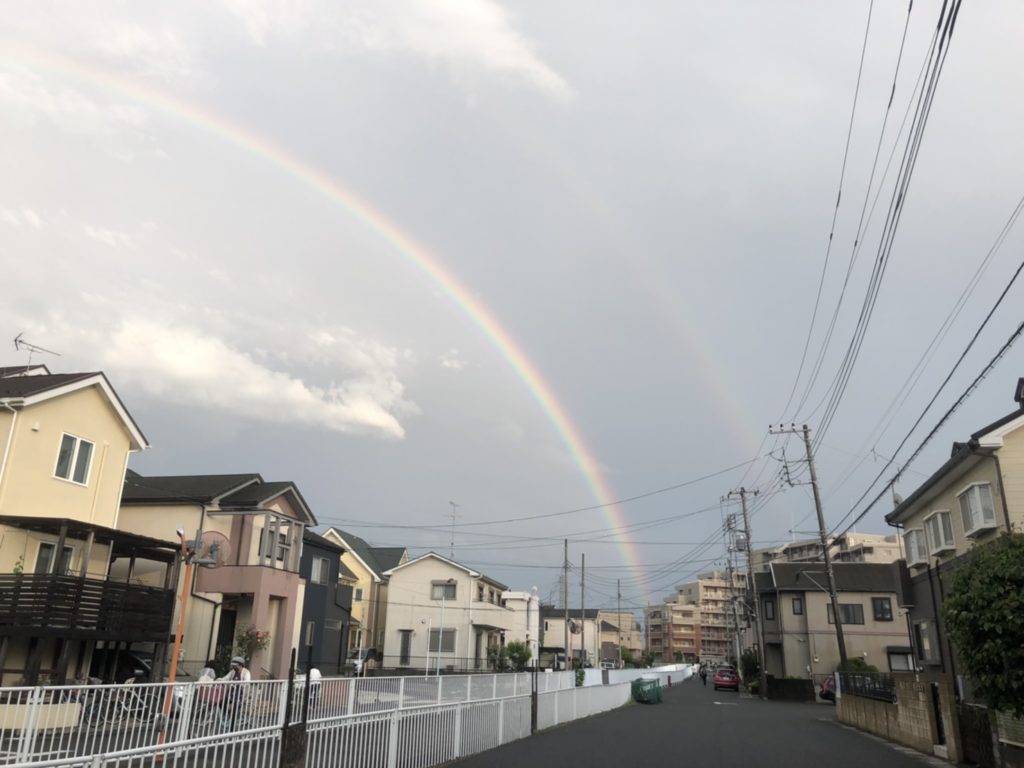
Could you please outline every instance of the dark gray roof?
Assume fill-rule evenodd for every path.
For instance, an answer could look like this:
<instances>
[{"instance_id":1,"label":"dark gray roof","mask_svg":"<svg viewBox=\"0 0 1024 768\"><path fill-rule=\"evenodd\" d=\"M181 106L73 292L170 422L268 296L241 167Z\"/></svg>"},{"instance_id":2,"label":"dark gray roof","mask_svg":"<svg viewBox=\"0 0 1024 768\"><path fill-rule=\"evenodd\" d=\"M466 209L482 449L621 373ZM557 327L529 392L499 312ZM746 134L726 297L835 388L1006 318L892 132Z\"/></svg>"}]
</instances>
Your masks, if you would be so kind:
<instances>
[{"instance_id":1,"label":"dark gray roof","mask_svg":"<svg viewBox=\"0 0 1024 768\"><path fill-rule=\"evenodd\" d=\"M904 514L910 510L913 505L933 487L941 481L956 467L970 458L986 455L977 451L977 444L973 439L971 443L959 444L954 444L954 452L950 458L908 496L894 509L885 516L886 522L892 525ZM959 451L955 449L956 445L960 445Z\"/></svg>"},{"instance_id":2,"label":"dark gray roof","mask_svg":"<svg viewBox=\"0 0 1024 768\"><path fill-rule=\"evenodd\" d=\"M837 592L898 592L898 563L834 563L833 568L835 576ZM827 589L827 579L824 563L773 563L769 573L755 573L755 583L759 592L777 590L784 591L811 591ZM772 581L774 573L774 587Z\"/></svg>"},{"instance_id":3,"label":"dark gray roof","mask_svg":"<svg viewBox=\"0 0 1024 768\"><path fill-rule=\"evenodd\" d=\"M81 373L38 375L8 375L0 378L0 398L11 398L28 397L48 391L71 383L102 375L101 371Z\"/></svg>"},{"instance_id":4,"label":"dark gray roof","mask_svg":"<svg viewBox=\"0 0 1024 768\"><path fill-rule=\"evenodd\" d=\"M337 552L340 555L345 551L343 547L328 539L307 529L303 533L303 541L322 548Z\"/></svg>"},{"instance_id":5,"label":"dark gray roof","mask_svg":"<svg viewBox=\"0 0 1024 768\"><path fill-rule=\"evenodd\" d=\"M352 553L365 563L367 567L371 569L378 578L384 579L383 571L387 569L381 567L374 554L373 549L366 541L361 538L340 529L335 529L338 533L349 546Z\"/></svg>"},{"instance_id":6,"label":"dark gray roof","mask_svg":"<svg viewBox=\"0 0 1024 768\"><path fill-rule=\"evenodd\" d=\"M126 474L121 503L195 502L200 503L207 503L248 483L256 483L261 481L260 475L254 473L244 474L166 476L143 476L129 469Z\"/></svg>"},{"instance_id":7,"label":"dark gray roof","mask_svg":"<svg viewBox=\"0 0 1024 768\"><path fill-rule=\"evenodd\" d=\"M0 378L4 378L12 376L37 375L41 375L39 371L48 376L49 372L45 365L32 365L10 366L0 367Z\"/></svg>"},{"instance_id":8,"label":"dark gray roof","mask_svg":"<svg viewBox=\"0 0 1024 768\"><path fill-rule=\"evenodd\" d=\"M358 576L349 568L344 563L339 561L339 577L342 577L354 580L358 580Z\"/></svg>"},{"instance_id":9,"label":"dark gray roof","mask_svg":"<svg viewBox=\"0 0 1024 768\"><path fill-rule=\"evenodd\" d=\"M618 626L612 623L602 619L600 626L600 631L616 631L620 628Z\"/></svg>"},{"instance_id":10,"label":"dark gray roof","mask_svg":"<svg viewBox=\"0 0 1024 768\"><path fill-rule=\"evenodd\" d=\"M398 566L401 562L403 556L406 552L406 547L369 547L382 572Z\"/></svg>"}]
</instances>

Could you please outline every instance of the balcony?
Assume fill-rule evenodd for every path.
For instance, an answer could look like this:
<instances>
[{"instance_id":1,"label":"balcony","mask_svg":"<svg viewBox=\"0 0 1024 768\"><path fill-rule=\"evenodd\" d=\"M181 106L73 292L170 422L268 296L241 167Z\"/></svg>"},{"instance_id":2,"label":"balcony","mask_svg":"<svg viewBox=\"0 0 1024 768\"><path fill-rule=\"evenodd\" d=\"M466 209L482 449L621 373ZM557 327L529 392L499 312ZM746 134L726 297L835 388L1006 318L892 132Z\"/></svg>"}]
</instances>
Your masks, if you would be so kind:
<instances>
[{"instance_id":1,"label":"balcony","mask_svg":"<svg viewBox=\"0 0 1024 768\"><path fill-rule=\"evenodd\" d=\"M175 598L172 590L87 578L50 574L0 574L0 636L57 637L72 639L115 640L130 642L166 642L170 630Z\"/></svg>"}]
</instances>

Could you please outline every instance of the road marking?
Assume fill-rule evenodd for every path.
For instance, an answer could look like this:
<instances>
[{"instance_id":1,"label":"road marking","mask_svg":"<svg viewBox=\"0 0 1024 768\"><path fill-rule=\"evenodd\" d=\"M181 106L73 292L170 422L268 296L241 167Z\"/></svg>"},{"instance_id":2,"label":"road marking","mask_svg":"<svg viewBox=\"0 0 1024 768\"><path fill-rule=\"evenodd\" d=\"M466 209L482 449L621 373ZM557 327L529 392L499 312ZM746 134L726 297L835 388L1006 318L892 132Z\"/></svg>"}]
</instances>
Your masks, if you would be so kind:
<instances>
[{"instance_id":1,"label":"road marking","mask_svg":"<svg viewBox=\"0 0 1024 768\"><path fill-rule=\"evenodd\" d=\"M715 701L713 702L715 705L730 706L738 706L738 702L726 702Z\"/></svg>"}]
</instances>

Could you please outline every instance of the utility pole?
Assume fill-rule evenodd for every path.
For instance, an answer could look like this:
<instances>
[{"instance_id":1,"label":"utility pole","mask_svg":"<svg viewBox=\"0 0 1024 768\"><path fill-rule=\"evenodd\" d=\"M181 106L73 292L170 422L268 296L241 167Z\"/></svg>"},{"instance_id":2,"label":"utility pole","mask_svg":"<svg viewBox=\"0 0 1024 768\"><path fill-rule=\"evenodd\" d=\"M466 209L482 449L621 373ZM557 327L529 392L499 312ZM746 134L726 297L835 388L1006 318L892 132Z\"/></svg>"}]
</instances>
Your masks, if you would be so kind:
<instances>
[{"instance_id":1,"label":"utility pole","mask_svg":"<svg viewBox=\"0 0 1024 768\"><path fill-rule=\"evenodd\" d=\"M585 602L585 591L584 587L585 579L585 553L581 553L581 579L580 583L581 593L581 642L580 646L581 666L585 665L586 657L586 641Z\"/></svg>"},{"instance_id":2,"label":"utility pole","mask_svg":"<svg viewBox=\"0 0 1024 768\"><path fill-rule=\"evenodd\" d=\"M451 508L449 515L451 520L450 560L454 560L454 550L455 528L455 521L458 516L457 509L461 506L453 501L449 501Z\"/></svg>"},{"instance_id":3,"label":"utility pole","mask_svg":"<svg viewBox=\"0 0 1024 768\"><path fill-rule=\"evenodd\" d=\"M568 595L568 550L567 539L564 539L563 579L563 594L564 616L564 646L563 651L565 655L565 668L570 670L570 660L568 656L569 648L569 618Z\"/></svg>"},{"instance_id":4,"label":"utility pole","mask_svg":"<svg viewBox=\"0 0 1024 768\"><path fill-rule=\"evenodd\" d=\"M618 660L619 668L622 668L622 633L621 620L622 616L621 611L621 580L617 578L617 615L618 635Z\"/></svg>"},{"instance_id":5,"label":"utility pole","mask_svg":"<svg viewBox=\"0 0 1024 768\"><path fill-rule=\"evenodd\" d=\"M841 666L845 668L847 664L847 652L843 627L839 607L835 580L816 471L810 437L810 427L805 424L799 429L793 423L787 428L782 424L777 430L769 429L769 434L801 434L805 444L810 478L819 527L820 538L827 579L828 591L833 613L835 630Z\"/></svg>"},{"instance_id":6,"label":"utility pole","mask_svg":"<svg viewBox=\"0 0 1024 768\"><path fill-rule=\"evenodd\" d=\"M761 698L767 698L766 656L760 619L759 600L755 583L751 550L752 539L747 504L747 495L757 496L758 491L749 491L742 487L737 491L729 491L728 498L736 495L740 497L743 518L745 539L744 546L747 562L747 581L751 596L751 619L754 627L756 642L758 650L760 671L759 678L759 693Z\"/></svg>"}]
</instances>

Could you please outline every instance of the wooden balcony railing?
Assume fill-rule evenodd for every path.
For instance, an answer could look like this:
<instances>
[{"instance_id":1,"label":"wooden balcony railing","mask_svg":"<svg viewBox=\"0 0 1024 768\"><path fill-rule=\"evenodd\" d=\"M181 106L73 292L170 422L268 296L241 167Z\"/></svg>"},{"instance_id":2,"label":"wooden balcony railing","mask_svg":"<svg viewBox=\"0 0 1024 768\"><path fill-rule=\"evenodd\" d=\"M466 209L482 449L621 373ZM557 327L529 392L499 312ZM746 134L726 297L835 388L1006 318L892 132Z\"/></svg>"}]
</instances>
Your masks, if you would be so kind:
<instances>
[{"instance_id":1,"label":"wooden balcony railing","mask_svg":"<svg viewBox=\"0 0 1024 768\"><path fill-rule=\"evenodd\" d=\"M174 591L103 580L46 574L0 574L0 636L23 636L118 640L132 642L167 641L175 600Z\"/></svg>"}]
</instances>

